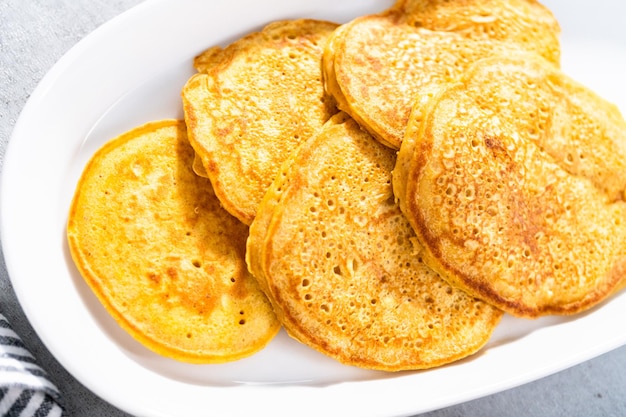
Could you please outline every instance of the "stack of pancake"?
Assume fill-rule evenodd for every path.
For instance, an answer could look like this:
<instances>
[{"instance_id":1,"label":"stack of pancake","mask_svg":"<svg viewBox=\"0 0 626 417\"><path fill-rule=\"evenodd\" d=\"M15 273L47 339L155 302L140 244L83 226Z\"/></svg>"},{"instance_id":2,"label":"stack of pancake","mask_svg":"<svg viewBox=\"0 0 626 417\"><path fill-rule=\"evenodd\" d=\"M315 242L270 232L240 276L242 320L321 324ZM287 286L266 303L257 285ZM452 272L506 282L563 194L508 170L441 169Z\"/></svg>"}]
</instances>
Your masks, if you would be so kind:
<instances>
[{"instance_id":1,"label":"stack of pancake","mask_svg":"<svg viewBox=\"0 0 626 417\"><path fill-rule=\"evenodd\" d=\"M164 355L193 362L215 362L238 359L264 347L281 325L293 338L345 364L388 371L433 368L475 354L485 345L504 313L529 318L550 314L575 314L595 306L626 285L626 123L618 109L560 70L559 25L549 10L534 0L399 0L390 9L342 24L306 19L275 22L224 47L212 47L194 59L197 72L182 89L185 120L161 135L145 127L129 135L145 138L127 150L129 140L117 139L96 155L78 184L68 227L70 247L78 268L112 315L143 344ZM119 153L110 164L131 167L127 176L100 162L109 153ZM152 152L151 162L164 168L148 167L138 148ZM165 148L162 143L174 136L189 143ZM154 197L155 190L173 187L186 191L158 194L165 202ZM107 200L122 201L110 210L96 210ZM106 250L94 249L106 239ZM142 248L133 254L129 242Z\"/></svg>"}]
</instances>

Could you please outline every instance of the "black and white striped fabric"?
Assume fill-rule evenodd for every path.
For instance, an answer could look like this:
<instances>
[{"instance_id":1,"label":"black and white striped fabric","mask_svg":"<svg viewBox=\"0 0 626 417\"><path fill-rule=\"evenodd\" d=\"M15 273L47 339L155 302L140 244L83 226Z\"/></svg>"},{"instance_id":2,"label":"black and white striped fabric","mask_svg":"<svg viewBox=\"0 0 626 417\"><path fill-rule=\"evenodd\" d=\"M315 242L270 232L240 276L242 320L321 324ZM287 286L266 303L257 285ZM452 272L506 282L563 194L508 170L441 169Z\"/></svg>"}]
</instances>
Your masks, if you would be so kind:
<instances>
[{"instance_id":1,"label":"black and white striped fabric","mask_svg":"<svg viewBox=\"0 0 626 417\"><path fill-rule=\"evenodd\" d=\"M58 417L63 415L63 409L59 403L60 393L56 386L48 379L45 371L39 366L31 353L27 350L19 336L14 332L6 318L0 313L0 417Z\"/></svg>"}]
</instances>

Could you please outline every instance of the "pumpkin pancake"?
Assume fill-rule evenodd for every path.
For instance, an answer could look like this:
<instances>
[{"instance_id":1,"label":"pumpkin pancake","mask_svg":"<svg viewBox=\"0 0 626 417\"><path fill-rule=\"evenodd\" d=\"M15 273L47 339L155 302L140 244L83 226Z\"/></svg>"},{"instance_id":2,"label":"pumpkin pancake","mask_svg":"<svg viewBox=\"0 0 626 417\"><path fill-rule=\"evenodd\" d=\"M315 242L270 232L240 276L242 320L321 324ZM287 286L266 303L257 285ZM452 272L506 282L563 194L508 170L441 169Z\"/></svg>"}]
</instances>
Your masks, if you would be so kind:
<instances>
[{"instance_id":1,"label":"pumpkin pancake","mask_svg":"<svg viewBox=\"0 0 626 417\"><path fill-rule=\"evenodd\" d=\"M200 72L188 81L182 92L185 117L189 132L190 141L202 163L224 208L244 223L250 224L256 213L256 209L284 159L301 142L323 125L336 110L333 100L326 96L321 78L321 59L325 42L337 25L329 22L313 20L290 20L272 23L263 29L238 40L224 49L212 48L195 59L195 66Z\"/></svg>"},{"instance_id":2,"label":"pumpkin pancake","mask_svg":"<svg viewBox=\"0 0 626 417\"><path fill-rule=\"evenodd\" d=\"M425 107L417 107L411 117L394 172L394 190L424 249L424 261L452 284L516 316L533 317L549 314L573 314L594 306L622 285L626 275L626 124L618 109L537 56L523 53L518 56L490 58L478 62L457 82L446 88Z\"/></svg>"},{"instance_id":3,"label":"pumpkin pancake","mask_svg":"<svg viewBox=\"0 0 626 417\"><path fill-rule=\"evenodd\" d=\"M86 167L77 186L69 215L67 234L71 254L80 273L107 310L123 329L148 348L164 356L191 363L216 363L235 360L252 354L263 348L279 330L279 324L267 299L252 276L248 273L244 257L248 228L221 208L208 179L197 176L192 170L194 152L188 142L184 122L168 120L146 124L120 136L106 144L95 154Z\"/></svg>"},{"instance_id":4,"label":"pumpkin pancake","mask_svg":"<svg viewBox=\"0 0 626 417\"><path fill-rule=\"evenodd\" d=\"M560 48L558 38L560 30L557 22L548 10L534 2L525 0L507 1L458 0L449 2L433 1L399 1L394 7L380 14L358 17L336 31L328 42L323 56L324 80L327 91L336 99L338 107L349 114L382 143L395 149L399 149L413 104L417 100L428 100L442 85L453 80L475 61L493 54L507 54L510 50L523 49L537 52L558 64Z\"/></svg>"},{"instance_id":5,"label":"pumpkin pancake","mask_svg":"<svg viewBox=\"0 0 626 417\"><path fill-rule=\"evenodd\" d=\"M258 214L251 226L246 259L252 272L263 284L285 329L295 339L345 364L366 368L393 371L428 368L448 363L475 353L486 343L502 315L501 311L451 287L421 261L421 252L413 231L395 202L391 186L391 171L395 161L395 152L376 141L344 113L338 113L319 132L308 140L285 163L259 207Z\"/></svg>"},{"instance_id":6,"label":"pumpkin pancake","mask_svg":"<svg viewBox=\"0 0 626 417\"><path fill-rule=\"evenodd\" d=\"M402 12L406 17L406 23L414 27L420 27L435 31L452 32L474 39L498 40L516 43L528 50L537 53L555 64L559 66L560 58L560 25L550 10L536 0L402 0L398 0L392 8Z\"/></svg>"}]
</instances>

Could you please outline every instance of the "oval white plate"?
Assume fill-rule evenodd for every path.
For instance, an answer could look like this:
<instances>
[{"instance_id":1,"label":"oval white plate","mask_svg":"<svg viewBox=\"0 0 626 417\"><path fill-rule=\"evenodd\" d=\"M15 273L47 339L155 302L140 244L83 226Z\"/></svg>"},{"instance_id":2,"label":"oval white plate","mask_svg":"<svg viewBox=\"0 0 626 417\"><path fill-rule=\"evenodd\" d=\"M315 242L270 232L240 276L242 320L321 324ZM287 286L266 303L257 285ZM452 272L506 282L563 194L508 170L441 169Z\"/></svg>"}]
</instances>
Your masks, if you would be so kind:
<instances>
[{"instance_id":1,"label":"oval white plate","mask_svg":"<svg viewBox=\"0 0 626 417\"><path fill-rule=\"evenodd\" d=\"M219 0L202 2L193 0L151 0L112 20L81 41L53 67L30 98L16 126L6 156L2 181L2 243L7 266L16 293L31 323L50 351L76 378L101 397L129 413L150 416L208 415L239 416L270 412L275 416L301 415L382 416L409 415L443 407L513 387L568 367L626 343L626 333L619 324L626 315L626 293L622 292L601 307L572 318L547 317L533 322L505 317L486 348L473 357L445 367L427 371L391 374L344 367L281 334L262 352L238 362L221 365L186 365L163 358L144 349L118 327L97 301L75 269L68 253L64 233L68 207L78 177L89 156L109 138L150 120L182 116L179 90L192 72L191 59L210 45L225 44L278 18L311 17L343 22L355 16L385 9L392 0ZM597 2L552 0L547 3L563 25L563 67L571 74L626 110L626 30L619 20L626 10L623 3L606 0Z\"/></svg>"}]
</instances>

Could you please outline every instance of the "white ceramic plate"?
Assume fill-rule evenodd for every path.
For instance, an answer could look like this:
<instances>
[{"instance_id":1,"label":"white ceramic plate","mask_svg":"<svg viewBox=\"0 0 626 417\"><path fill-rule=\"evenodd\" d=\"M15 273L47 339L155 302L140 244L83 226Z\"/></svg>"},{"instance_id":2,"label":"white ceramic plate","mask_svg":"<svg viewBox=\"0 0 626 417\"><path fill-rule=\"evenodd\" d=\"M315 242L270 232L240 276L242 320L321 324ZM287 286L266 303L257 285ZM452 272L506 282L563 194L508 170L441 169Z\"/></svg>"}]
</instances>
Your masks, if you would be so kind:
<instances>
[{"instance_id":1,"label":"white ceramic plate","mask_svg":"<svg viewBox=\"0 0 626 417\"><path fill-rule=\"evenodd\" d=\"M113 20L82 40L53 67L31 97L16 126L6 156L2 181L2 243L7 266L15 291L31 323L50 351L77 379L101 397L129 413L148 416L208 415L239 416L270 412L275 416L401 416L432 410L507 389L563 369L626 343L626 332L620 322L626 315L626 293L622 292L601 307L574 318L545 318L530 322L506 317L485 349L471 358L434 370L391 374L344 367L280 334L265 350L250 358L229 364L197 366L178 363L150 353L117 327L86 286L72 264L65 241L64 228L74 186L88 157L107 140L146 121L169 117L182 117L179 91L192 72L191 57L213 44L230 42L245 33L278 18L312 17L342 22L360 14L384 10L391 0L211 0L150 0ZM563 68L626 110L626 30L619 20L626 10L623 2L547 1L563 25Z\"/></svg>"}]
</instances>

